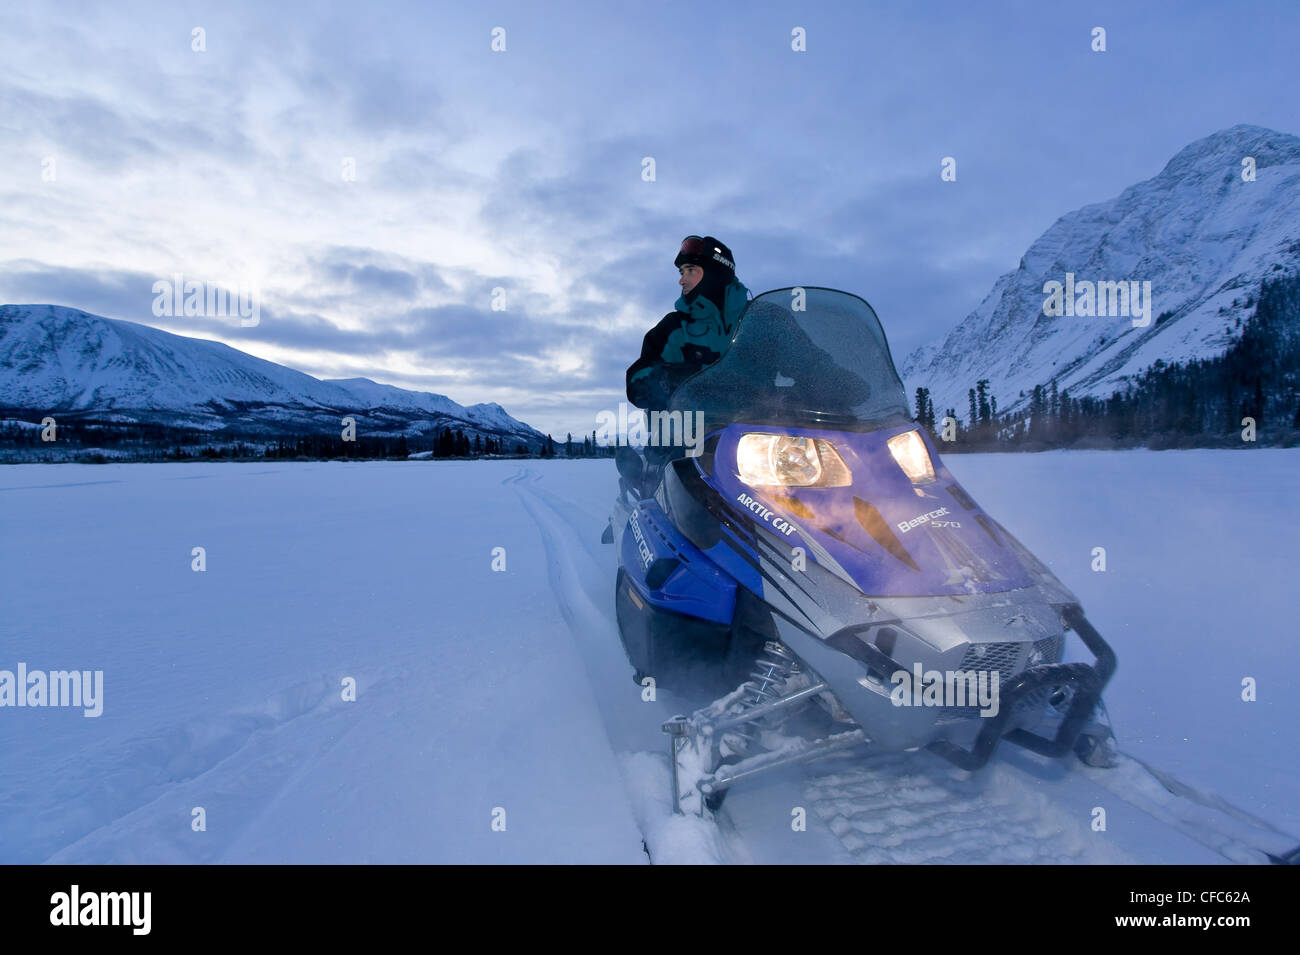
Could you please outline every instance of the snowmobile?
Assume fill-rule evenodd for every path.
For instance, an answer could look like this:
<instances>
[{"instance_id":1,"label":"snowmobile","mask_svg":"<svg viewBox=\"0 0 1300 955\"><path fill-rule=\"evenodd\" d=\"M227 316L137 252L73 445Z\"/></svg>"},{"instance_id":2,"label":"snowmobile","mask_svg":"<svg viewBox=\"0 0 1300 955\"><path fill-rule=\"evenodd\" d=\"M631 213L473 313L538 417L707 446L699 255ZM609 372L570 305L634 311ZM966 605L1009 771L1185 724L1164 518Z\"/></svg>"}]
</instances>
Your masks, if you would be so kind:
<instances>
[{"instance_id":1,"label":"snowmobile","mask_svg":"<svg viewBox=\"0 0 1300 955\"><path fill-rule=\"evenodd\" d=\"M893 751L927 750L969 771L985 765L1003 740L1049 757L1076 755L1091 765L1109 765L1117 753L1101 695L1116 666L1115 654L1086 618L1075 594L967 493L944 465L926 428L913 419L879 319L867 301L846 291L808 286L771 290L750 301L722 358L680 383L658 423L678 427L678 417L696 416L704 439L655 470L654 455L620 454L620 489L605 537L618 553L615 601L621 639L638 683L708 704L662 725L669 738L674 811L713 812L733 784L771 770L866 746ZM1092 661L1065 659L1082 654L1066 640L1072 633Z\"/></svg>"}]
</instances>

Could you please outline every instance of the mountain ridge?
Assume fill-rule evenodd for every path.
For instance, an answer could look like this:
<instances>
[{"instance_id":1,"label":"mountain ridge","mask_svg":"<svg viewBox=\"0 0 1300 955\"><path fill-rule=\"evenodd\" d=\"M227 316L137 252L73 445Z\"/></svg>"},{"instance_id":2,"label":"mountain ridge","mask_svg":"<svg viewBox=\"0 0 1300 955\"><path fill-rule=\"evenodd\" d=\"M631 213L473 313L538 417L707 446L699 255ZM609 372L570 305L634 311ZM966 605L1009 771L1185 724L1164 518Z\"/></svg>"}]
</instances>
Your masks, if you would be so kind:
<instances>
[{"instance_id":1,"label":"mountain ridge","mask_svg":"<svg viewBox=\"0 0 1300 955\"><path fill-rule=\"evenodd\" d=\"M1034 386L1054 381L1073 396L1104 396L1118 390L1158 360L1170 362L1222 354L1229 347L1263 278L1300 270L1300 137L1243 123L1198 139L1177 152L1154 177L1128 187L1117 196L1064 214L1030 245L1016 269L1001 276L978 306L944 336L910 352L900 369L909 387L927 386L938 414L949 408L964 416L968 389L986 377L1001 412L1024 410ZM1067 272L1082 282L1149 281L1154 301L1146 327L1133 327L1132 316L1050 316L1044 313L1045 283L1065 281ZM1243 159L1253 158L1254 181L1243 180Z\"/></svg>"},{"instance_id":2,"label":"mountain ridge","mask_svg":"<svg viewBox=\"0 0 1300 955\"><path fill-rule=\"evenodd\" d=\"M63 305L0 305L0 407L46 413L97 413L213 430L282 432L285 427L313 430L338 430L339 415L367 416L369 433L416 434L447 426L536 444L545 436L492 402L463 406L444 395L400 388L363 378L323 379L246 353L223 343L184 336L138 323L100 316Z\"/></svg>"}]
</instances>

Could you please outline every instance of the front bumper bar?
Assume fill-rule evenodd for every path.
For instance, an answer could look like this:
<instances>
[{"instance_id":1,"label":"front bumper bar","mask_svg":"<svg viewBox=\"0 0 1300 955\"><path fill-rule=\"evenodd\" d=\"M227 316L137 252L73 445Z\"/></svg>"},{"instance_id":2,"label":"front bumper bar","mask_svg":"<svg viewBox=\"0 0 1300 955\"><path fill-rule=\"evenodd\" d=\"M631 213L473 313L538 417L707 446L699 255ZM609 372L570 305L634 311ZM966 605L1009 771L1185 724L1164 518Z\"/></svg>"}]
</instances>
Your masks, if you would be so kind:
<instances>
[{"instance_id":1,"label":"front bumper bar","mask_svg":"<svg viewBox=\"0 0 1300 955\"><path fill-rule=\"evenodd\" d=\"M1026 670L1012 678L1001 690L998 715L986 719L969 750L946 740L935 740L926 747L963 769L975 770L985 765L995 752L1002 739L1045 756L1057 757L1069 754L1100 698L1103 690L1116 669L1117 660L1114 652L1087 620L1078 604L1069 604L1061 611L1064 622L1077 633L1095 659L1092 665L1077 662L1040 665ZM1070 705L1054 737L1049 738L1018 727L1007 732L1006 727L1020 701L1035 691L1047 686L1070 686L1074 691Z\"/></svg>"}]
</instances>

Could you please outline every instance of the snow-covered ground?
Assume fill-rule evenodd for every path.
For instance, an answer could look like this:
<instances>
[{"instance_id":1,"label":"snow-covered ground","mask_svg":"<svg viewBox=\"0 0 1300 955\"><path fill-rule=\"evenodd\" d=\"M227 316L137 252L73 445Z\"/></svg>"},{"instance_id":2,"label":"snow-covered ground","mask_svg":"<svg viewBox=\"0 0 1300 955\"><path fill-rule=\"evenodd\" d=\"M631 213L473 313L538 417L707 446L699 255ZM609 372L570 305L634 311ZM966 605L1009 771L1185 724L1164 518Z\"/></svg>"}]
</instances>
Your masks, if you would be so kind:
<instances>
[{"instance_id":1,"label":"snow-covered ground","mask_svg":"<svg viewBox=\"0 0 1300 955\"><path fill-rule=\"evenodd\" d=\"M617 862L769 862L936 861L1219 862L1238 857L1267 820L1269 852L1300 834L1300 691L1292 610L1299 553L1292 496L1300 451L1265 450L951 456L947 463L974 496L1072 586L1121 661L1106 698L1126 762L1110 772L1045 761L1011 747L973 777L927 754L827 760L736 788L715 822L670 814L662 721L680 708L668 695L644 703L619 646L612 608L614 554L598 542L616 482L611 461L38 465L0 468L0 670L103 670L103 716L88 718L77 708L0 708L0 862ZM1250 816L1177 799L1134 762L1139 759ZM1241 842L1220 838L1225 818L1242 820ZM1258 701L1241 701L1243 678L1256 679ZM1106 548L1107 571L1093 572L1093 548ZM193 547L205 548L206 571L191 570ZM1091 828L1096 806L1107 810L1106 831ZM790 826L797 806L807 811L807 831ZM191 827L197 806L205 811L206 831ZM356 680L356 701L343 700L346 679ZM504 548L505 571L492 569L496 547Z\"/></svg>"}]
</instances>

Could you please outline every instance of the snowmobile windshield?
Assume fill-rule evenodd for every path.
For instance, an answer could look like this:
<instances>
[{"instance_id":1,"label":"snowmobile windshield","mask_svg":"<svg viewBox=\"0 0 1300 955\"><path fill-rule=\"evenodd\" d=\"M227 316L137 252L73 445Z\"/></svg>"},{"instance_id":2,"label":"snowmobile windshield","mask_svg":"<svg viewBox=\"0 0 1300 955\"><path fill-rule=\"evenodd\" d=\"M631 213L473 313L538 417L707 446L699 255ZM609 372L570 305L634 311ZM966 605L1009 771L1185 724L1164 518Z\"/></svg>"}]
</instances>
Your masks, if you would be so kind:
<instances>
[{"instance_id":1,"label":"snowmobile windshield","mask_svg":"<svg viewBox=\"0 0 1300 955\"><path fill-rule=\"evenodd\" d=\"M711 422L747 422L781 424L878 425L909 414L904 388L896 370L878 317L867 302L851 293L818 287L795 287L766 292L749 302L724 357L684 381L671 398L669 411L702 411Z\"/></svg>"}]
</instances>

